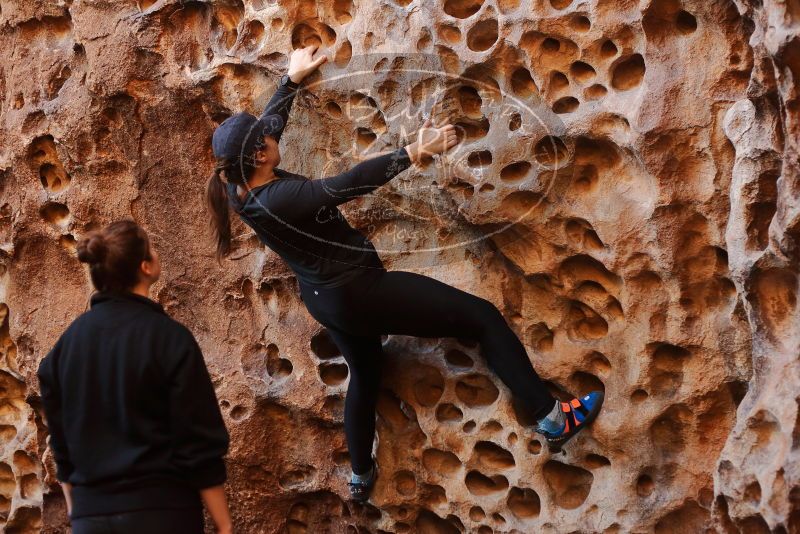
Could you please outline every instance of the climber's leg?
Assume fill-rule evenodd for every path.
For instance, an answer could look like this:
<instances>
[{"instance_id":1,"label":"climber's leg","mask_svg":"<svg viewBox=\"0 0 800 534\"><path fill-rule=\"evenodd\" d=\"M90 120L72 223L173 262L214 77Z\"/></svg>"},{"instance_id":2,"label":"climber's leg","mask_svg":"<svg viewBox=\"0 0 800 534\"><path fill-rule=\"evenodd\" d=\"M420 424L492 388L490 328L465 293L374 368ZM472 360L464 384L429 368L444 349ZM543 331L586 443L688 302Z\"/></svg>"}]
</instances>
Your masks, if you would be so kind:
<instances>
[{"instance_id":1,"label":"climber's leg","mask_svg":"<svg viewBox=\"0 0 800 534\"><path fill-rule=\"evenodd\" d=\"M328 329L331 337L344 356L349 368L349 383L345 402L344 419L345 431L353 473L358 474L368 473L372 467L372 451L375 432L375 413L380 384L383 355L380 336L356 336L332 329Z\"/></svg>"},{"instance_id":2,"label":"climber's leg","mask_svg":"<svg viewBox=\"0 0 800 534\"><path fill-rule=\"evenodd\" d=\"M424 337L453 337L474 339L480 342L482 353L488 364L516 397L520 399L536 419L544 417L553 407L555 400L535 371L523 345L508 325L500 311L489 301L473 295L426 276L402 271L391 271L383 274L367 287L359 302L358 316L373 332Z\"/></svg>"},{"instance_id":3,"label":"climber's leg","mask_svg":"<svg viewBox=\"0 0 800 534\"><path fill-rule=\"evenodd\" d=\"M563 430L564 413L555 409L559 405L536 373L520 340L509 326L498 309L490 302L426 276L402 271L383 271L349 282L343 286L332 288L301 285L303 301L317 320L340 332L346 331L349 336L377 336L381 334L410 335L420 337L457 337L477 340L489 366L524 405L542 429ZM369 469L369 454L360 451L355 469ZM587 425L583 424L576 427L581 430Z\"/></svg>"}]
</instances>

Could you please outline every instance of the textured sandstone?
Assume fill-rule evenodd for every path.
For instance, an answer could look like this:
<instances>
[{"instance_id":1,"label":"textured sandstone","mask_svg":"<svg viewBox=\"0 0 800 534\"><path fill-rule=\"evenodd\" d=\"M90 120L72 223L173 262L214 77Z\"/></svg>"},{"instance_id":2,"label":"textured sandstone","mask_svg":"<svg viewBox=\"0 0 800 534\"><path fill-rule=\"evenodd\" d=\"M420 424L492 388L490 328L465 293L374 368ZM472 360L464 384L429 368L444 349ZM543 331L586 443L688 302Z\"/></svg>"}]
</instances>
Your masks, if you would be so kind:
<instances>
[{"instance_id":1,"label":"textured sandstone","mask_svg":"<svg viewBox=\"0 0 800 534\"><path fill-rule=\"evenodd\" d=\"M0 521L8 532L63 531L66 523L40 414L34 369L61 332L86 306L91 283L73 254L76 238L112 220L130 215L147 228L163 255L164 274L153 296L192 329L204 350L232 437L229 492L238 532L770 532L800 532L800 313L797 302L800 249L800 2L796 0L379 0L84 1L6 0L0 2L0 443ZM423 272L494 301L522 338L538 371L558 394L604 388L607 407L590 432L575 441L564 455L550 456L469 340L387 337L384 391L378 410L380 481L371 506L359 507L345 501L348 464L341 422L348 368L330 340L302 307L293 274L238 221L236 251L220 268L213 260L200 197L212 162L208 143L214 126L235 110L259 112L286 66L287 50L311 42L319 42L333 60L307 81L283 139L283 168L315 177L338 171L371 152L399 145L420 123L421 110L458 123L463 143L451 154L403 176L345 211L350 219L370 234L388 266Z\"/></svg>"}]
</instances>

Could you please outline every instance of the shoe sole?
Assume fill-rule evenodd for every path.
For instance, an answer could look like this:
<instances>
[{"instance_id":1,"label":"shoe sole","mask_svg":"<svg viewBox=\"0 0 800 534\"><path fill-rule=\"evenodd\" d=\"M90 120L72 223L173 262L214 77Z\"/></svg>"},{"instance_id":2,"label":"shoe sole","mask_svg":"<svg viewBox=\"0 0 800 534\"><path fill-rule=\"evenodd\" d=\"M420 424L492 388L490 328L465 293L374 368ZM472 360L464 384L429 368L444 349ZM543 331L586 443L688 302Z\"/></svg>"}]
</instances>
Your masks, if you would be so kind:
<instances>
[{"instance_id":1,"label":"shoe sole","mask_svg":"<svg viewBox=\"0 0 800 534\"><path fill-rule=\"evenodd\" d=\"M600 392L595 405L586 418L579 426L564 437L555 442L546 439L549 451L553 454L563 452L562 448L569 440L580 432L595 420L601 409L604 401L604 392Z\"/></svg>"}]
</instances>

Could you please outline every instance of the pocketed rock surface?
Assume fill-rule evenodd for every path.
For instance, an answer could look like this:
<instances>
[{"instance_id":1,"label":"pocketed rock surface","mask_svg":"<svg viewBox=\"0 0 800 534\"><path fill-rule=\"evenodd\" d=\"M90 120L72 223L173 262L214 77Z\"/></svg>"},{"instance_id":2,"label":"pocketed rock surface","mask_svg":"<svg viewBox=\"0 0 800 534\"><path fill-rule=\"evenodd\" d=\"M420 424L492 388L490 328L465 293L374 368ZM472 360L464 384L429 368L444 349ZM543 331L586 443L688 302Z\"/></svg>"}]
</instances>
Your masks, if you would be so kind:
<instances>
[{"instance_id":1,"label":"pocketed rock surface","mask_svg":"<svg viewBox=\"0 0 800 534\"><path fill-rule=\"evenodd\" d=\"M116 218L131 217L147 228L162 256L163 274L152 296L195 333L205 355L231 436L228 493L238 533L479 532L799 532L800 526L800 320L797 301L800 254L800 3L796 0L391 0L80 1L4 0L0 8L0 512L5 532L63 532L67 524L40 409L35 368L66 327L86 308L92 284L75 255L76 239ZM290 49L317 42L332 60L304 82L282 140L282 168L313 177L335 174L373 153L401 146L421 123L423 111L458 124L461 143L444 157L410 169L372 195L348 204L344 214L373 240L388 268L421 272L490 300L502 311L552 391L562 397L603 389L607 399L600 418L561 454L550 454L472 340L384 337L385 369L377 413L379 482L369 506L347 501L348 458L341 424L349 368L327 334L304 310L294 275L237 220L235 251L220 267L215 261L201 196L213 165L209 142L214 126L235 111L260 112L285 70Z\"/></svg>"}]
</instances>

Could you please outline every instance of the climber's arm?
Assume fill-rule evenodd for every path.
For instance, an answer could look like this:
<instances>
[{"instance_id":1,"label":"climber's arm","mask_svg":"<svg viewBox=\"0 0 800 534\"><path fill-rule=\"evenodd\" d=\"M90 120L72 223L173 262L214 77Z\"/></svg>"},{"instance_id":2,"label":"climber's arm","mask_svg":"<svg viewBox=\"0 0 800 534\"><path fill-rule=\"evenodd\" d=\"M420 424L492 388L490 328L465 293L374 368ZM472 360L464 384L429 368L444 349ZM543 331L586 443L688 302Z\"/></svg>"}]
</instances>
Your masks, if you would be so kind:
<instances>
[{"instance_id":1,"label":"climber's arm","mask_svg":"<svg viewBox=\"0 0 800 534\"><path fill-rule=\"evenodd\" d=\"M376 189L410 166L412 162L411 150L407 146L388 153L363 161L346 171L336 175L318 179L277 181L274 185L259 192L259 200L267 209L271 216L286 222L297 221L316 216L322 208L331 208Z\"/></svg>"},{"instance_id":2,"label":"climber's arm","mask_svg":"<svg viewBox=\"0 0 800 534\"><path fill-rule=\"evenodd\" d=\"M274 114L280 115L282 119L282 125L280 129L271 134L274 139L279 142L286 124L287 124L288 118L298 85L297 83L289 82L293 85L279 85L275 92L266 106L261 118Z\"/></svg>"},{"instance_id":3,"label":"climber's arm","mask_svg":"<svg viewBox=\"0 0 800 534\"><path fill-rule=\"evenodd\" d=\"M289 180L277 181L269 188L262 189L259 193L259 201L267 210L271 216L283 221L297 221L317 216L322 208L332 208L356 197L370 193L421 159L425 155L442 153L456 144L457 140L454 126L448 123L436 128L430 120L426 120L417 135L417 141L388 153L361 162L345 172L336 175L314 180Z\"/></svg>"},{"instance_id":4,"label":"climber's arm","mask_svg":"<svg viewBox=\"0 0 800 534\"><path fill-rule=\"evenodd\" d=\"M262 117L273 114L277 114L281 116L285 128L290 110L298 87L304 78L313 72L322 64L327 61L327 56L322 55L313 60L312 57L319 45L311 45L292 52L287 73L289 80L288 85L279 85L275 93L265 107ZM279 141L283 131L282 127L280 130L273 134L274 140Z\"/></svg>"}]
</instances>

